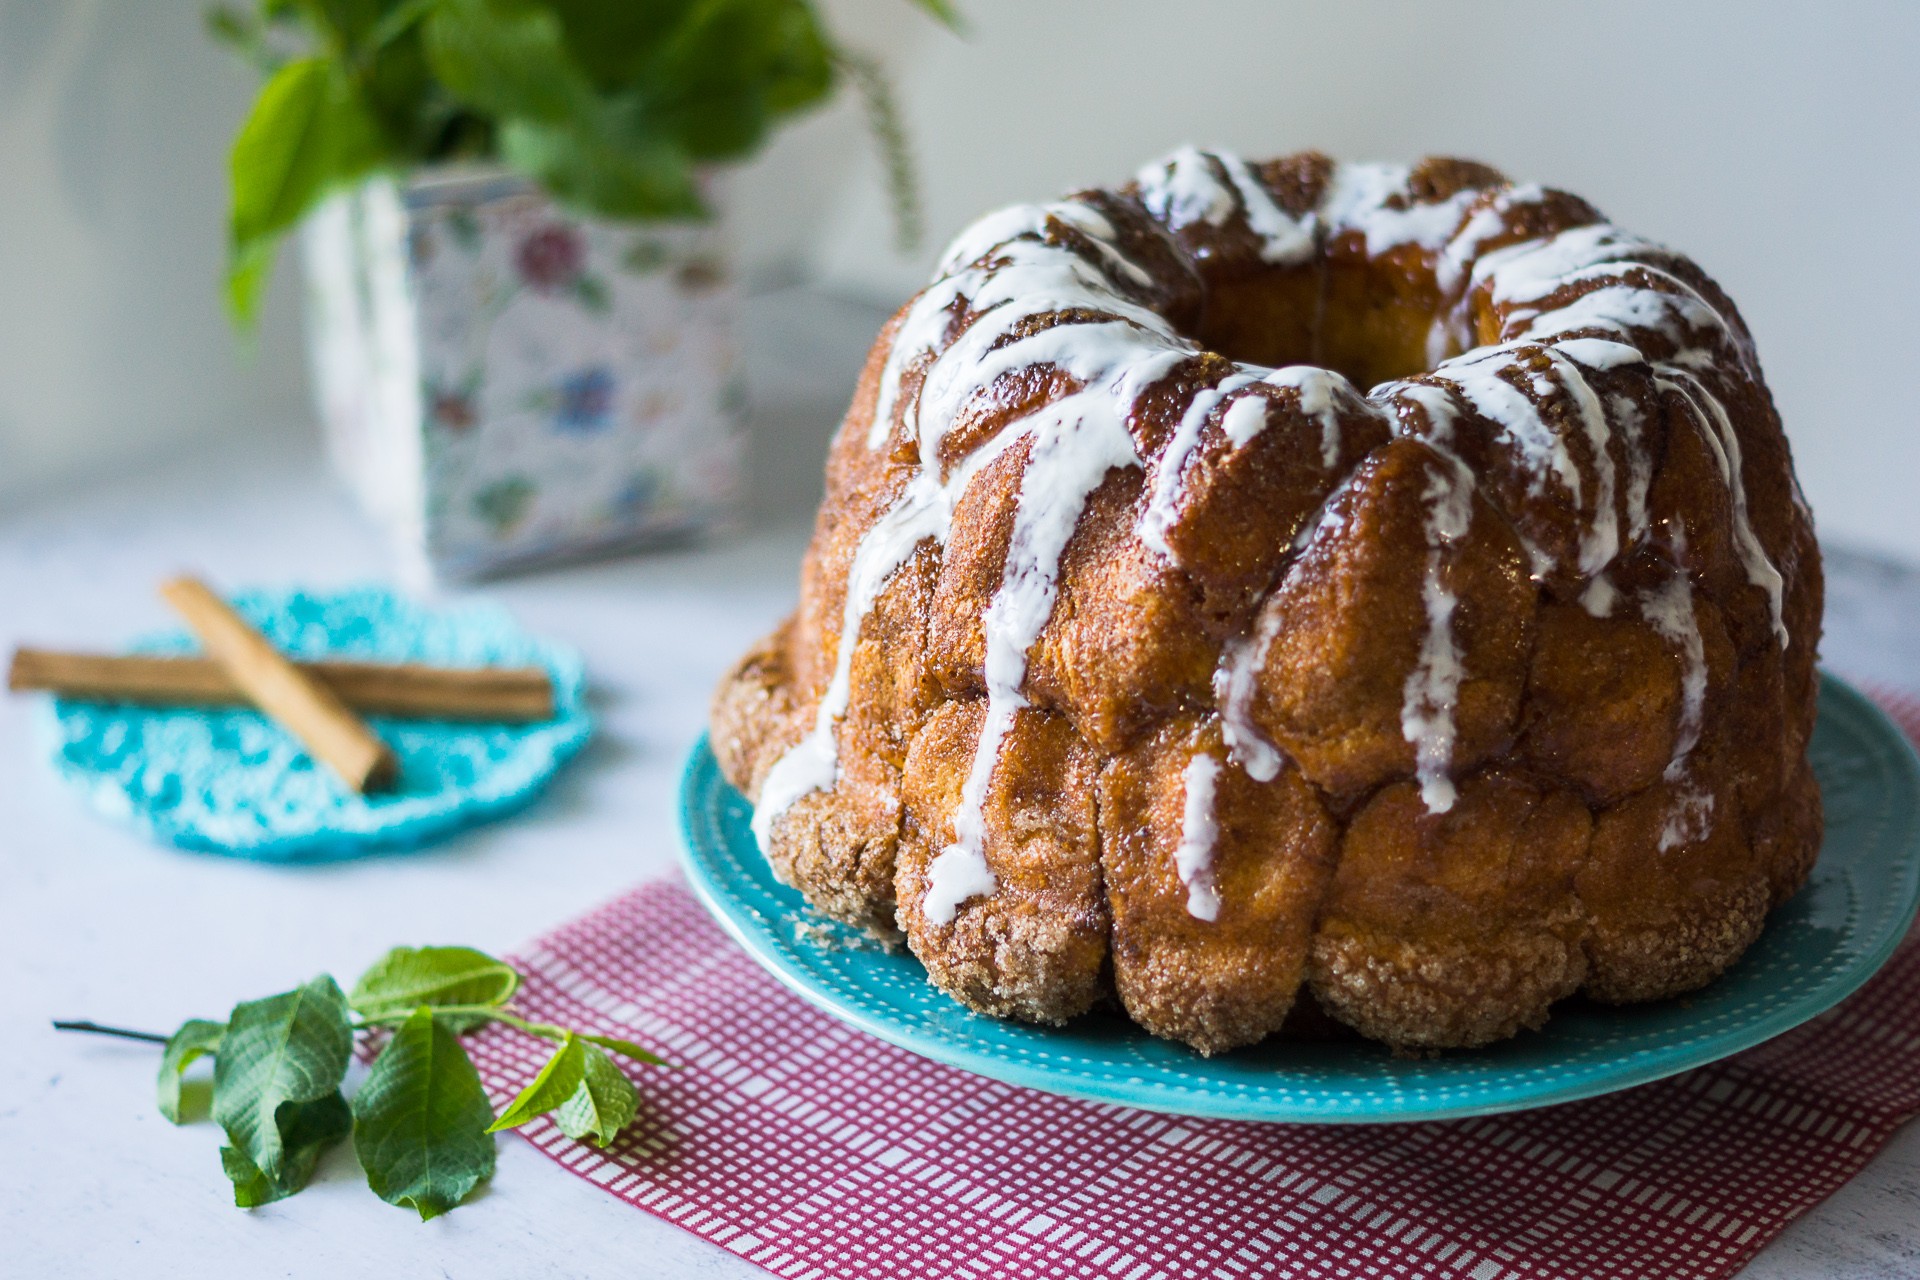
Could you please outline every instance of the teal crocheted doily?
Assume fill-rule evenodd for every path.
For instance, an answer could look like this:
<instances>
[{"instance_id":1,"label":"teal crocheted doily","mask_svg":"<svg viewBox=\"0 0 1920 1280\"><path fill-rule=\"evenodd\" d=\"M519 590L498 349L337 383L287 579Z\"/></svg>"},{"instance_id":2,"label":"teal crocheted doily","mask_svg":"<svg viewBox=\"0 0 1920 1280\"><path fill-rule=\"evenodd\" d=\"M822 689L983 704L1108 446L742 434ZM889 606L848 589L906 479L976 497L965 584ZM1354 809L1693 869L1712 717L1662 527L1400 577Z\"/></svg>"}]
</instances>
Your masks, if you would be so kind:
<instances>
[{"instance_id":1,"label":"teal crocheted doily","mask_svg":"<svg viewBox=\"0 0 1920 1280\"><path fill-rule=\"evenodd\" d=\"M164 709L66 699L51 702L54 766L97 811L174 845L266 861L321 860L421 844L527 804L590 735L579 655L526 635L496 606L425 609L377 586L333 592L255 591L231 597L235 608L290 656L427 662L445 666L542 665L553 675L557 717L545 723L512 725L369 717L369 723L396 752L401 765L397 789L364 798L351 792L272 721L248 709ZM147 636L133 647L149 654L194 650L186 632Z\"/></svg>"}]
</instances>

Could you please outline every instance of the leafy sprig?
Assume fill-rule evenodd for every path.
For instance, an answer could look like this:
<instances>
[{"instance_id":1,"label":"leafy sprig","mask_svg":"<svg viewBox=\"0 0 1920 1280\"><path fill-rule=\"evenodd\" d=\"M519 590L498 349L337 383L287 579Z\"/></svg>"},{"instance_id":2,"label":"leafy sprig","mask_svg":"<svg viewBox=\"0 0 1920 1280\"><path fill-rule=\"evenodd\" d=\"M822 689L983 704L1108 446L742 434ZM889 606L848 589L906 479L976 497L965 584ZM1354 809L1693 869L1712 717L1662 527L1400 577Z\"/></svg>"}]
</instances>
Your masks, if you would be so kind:
<instances>
[{"instance_id":1,"label":"leafy sprig","mask_svg":"<svg viewBox=\"0 0 1920 1280\"><path fill-rule=\"evenodd\" d=\"M610 1054L650 1067L670 1064L633 1041L525 1019L508 1006L522 979L510 965L465 947L400 947L385 954L345 993L325 974L294 990L236 1005L225 1022L190 1019L165 1041L157 1082L158 1109L173 1124L189 1121L181 1084L187 1069L204 1056L214 1058L210 1116L226 1133L220 1159L240 1207L253 1207L287 1197L305 1187L322 1153L350 1135L372 1191L390 1203L413 1208L425 1220L456 1206L495 1170L494 1134L548 1114L572 1138L608 1147L637 1114L638 1090ZM494 1021L558 1045L541 1071L497 1118L460 1037ZM349 1102L342 1087L356 1036L382 1038L368 1074ZM62 1023L63 1028L159 1039L83 1023Z\"/></svg>"},{"instance_id":2,"label":"leafy sprig","mask_svg":"<svg viewBox=\"0 0 1920 1280\"><path fill-rule=\"evenodd\" d=\"M209 10L208 29L267 78L231 152L228 299L237 321L252 322L279 239L326 195L378 171L460 159L498 160L538 181L559 200L589 213L626 220L705 216L697 172L704 165L741 158L759 147L774 124L827 98L844 75L860 93L882 154L903 241L916 235L917 192L897 109L877 62L839 47L808 0L254 0ZM910 0L949 28L959 21L950 0Z\"/></svg>"}]
</instances>

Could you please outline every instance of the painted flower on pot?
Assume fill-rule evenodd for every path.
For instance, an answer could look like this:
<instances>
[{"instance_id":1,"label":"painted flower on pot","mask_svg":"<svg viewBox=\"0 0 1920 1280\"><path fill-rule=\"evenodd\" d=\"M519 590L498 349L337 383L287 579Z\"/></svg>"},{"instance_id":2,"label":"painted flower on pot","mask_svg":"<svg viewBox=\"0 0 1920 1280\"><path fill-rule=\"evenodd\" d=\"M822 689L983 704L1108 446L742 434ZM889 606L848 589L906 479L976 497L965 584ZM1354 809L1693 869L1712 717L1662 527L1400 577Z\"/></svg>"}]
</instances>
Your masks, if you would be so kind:
<instances>
[{"instance_id":1,"label":"painted flower on pot","mask_svg":"<svg viewBox=\"0 0 1920 1280\"><path fill-rule=\"evenodd\" d=\"M461 388L438 386L429 382L424 388L429 421L442 429L455 434L462 433L473 427L478 422L478 412L475 397L477 378L470 376Z\"/></svg>"},{"instance_id":2,"label":"painted flower on pot","mask_svg":"<svg viewBox=\"0 0 1920 1280\"><path fill-rule=\"evenodd\" d=\"M431 264L437 248L431 223L417 222L410 226L408 233L409 262L417 270L423 268Z\"/></svg>"},{"instance_id":3,"label":"painted flower on pot","mask_svg":"<svg viewBox=\"0 0 1920 1280\"><path fill-rule=\"evenodd\" d=\"M565 223L548 223L527 235L520 241L515 254L516 267L523 281L537 291L551 293L565 290L580 273L585 259L584 241L578 229Z\"/></svg>"},{"instance_id":4,"label":"painted flower on pot","mask_svg":"<svg viewBox=\"0 0 1920 1280\"><path fill-rule=\"evenodd\" d=\"M503 536L513 531L528 514L538 489L537 484L524 475L514 474L490 483L475 494L472 500L475 513L492 528L496 536Z\"/></svg>"},{"instance_id":5,"label":"painted flower on pot","mask_svg":"<svg viewBox=\"0 0 1920 1280\"><path fill-rule=\"evenodd\" d=\"M590 434L602 430L612 422L615 385L615 377L610 367L599 365L579 370L564 377L556 388L553 421L557 430L572 434Z\"/></svg>"},{"instance_id":6,"label":"painted flower on pot","mask_svg":"<svg viewBox=\"0 0 1920 1280\"><path fill-rule=\"evenodd\" d=\"M587 249L581 229L566 222L549 222L524 236L515 250L515 268L524 284L539 294L570 296L592 312L605 312L610 305L606 286L586 271Z\"/></svg>"},{"instance_id":7,"label":"painted flower on pot","mask_svg":"<svg viewBox=\"0 0 1920 1280\"><path fill-rule=\"evenodd\" d=\"M626 483L614 497L611 506L615 518L631 518L645 514L662 503L669 489L666 478L654 468L642 468L631 475Z\"/></svg>"}]
</instances>

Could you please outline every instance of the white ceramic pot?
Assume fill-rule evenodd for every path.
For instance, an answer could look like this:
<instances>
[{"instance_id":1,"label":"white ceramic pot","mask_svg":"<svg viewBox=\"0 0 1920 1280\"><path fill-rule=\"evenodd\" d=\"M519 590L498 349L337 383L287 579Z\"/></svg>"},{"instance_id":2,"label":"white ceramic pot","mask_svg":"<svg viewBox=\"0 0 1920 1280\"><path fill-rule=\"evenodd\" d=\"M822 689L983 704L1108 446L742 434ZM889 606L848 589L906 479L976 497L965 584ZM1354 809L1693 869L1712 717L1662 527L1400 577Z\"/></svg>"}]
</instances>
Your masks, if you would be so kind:
<instances>
[{"instance_id":1,"label":"white ceramic pot","mask_svg":"<svg viewBox=\"0 0 1920 1280\"><path fill-rule=\"evenodd\" d=\"M499 171L445 170L370 182L317 208L303 231L314 386L334 463L365 506L397 539L404 576L458 579L687 534L730 520L739 494L744 397L736 341L737 299L712 225L612 223L569 214L523 179Z\"/></svg>"}]
</instances>

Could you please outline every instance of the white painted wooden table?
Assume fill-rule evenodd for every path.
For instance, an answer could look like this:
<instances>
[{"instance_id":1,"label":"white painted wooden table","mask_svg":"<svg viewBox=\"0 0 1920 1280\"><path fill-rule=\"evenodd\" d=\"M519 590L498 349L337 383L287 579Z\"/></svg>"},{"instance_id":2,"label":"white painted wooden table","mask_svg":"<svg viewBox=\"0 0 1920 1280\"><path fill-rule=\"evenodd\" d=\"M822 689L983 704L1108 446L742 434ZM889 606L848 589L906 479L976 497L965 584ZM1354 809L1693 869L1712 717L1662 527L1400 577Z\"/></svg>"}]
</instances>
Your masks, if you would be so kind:
<instances>
[{"instance_id":1,"label":"white painted wooden table","mask_svg":"<svg viewBox=\"0 0 1920 1280\"><path fill-rule=\"evenodd\" d=\"M306 868L276 868L158 849L85 813L38 759L35 699L0 700L0 1276L307 1277L447 1275L462 1280L527 1280L549 1276L745 1277L763 1274L737 1257L636 1210L562 1171L516 1138L501 1141L498 1175L472 1205L425 1225L373 1198L344 1149L297 1198L250 1213L232 1209L210 1125L173 1129L153 1109L151 1048L51 1032L50 1018L77 1017L162 1029L329 971L348 978L390 944L454 941L502 951L669 867L676 838L672 798L682 758L701 728L710 687L726 663L789 608L824 447L879 314L801 292L754 300L747 342L755 395L753 524L745 534L708 547L571 568L483 588L530 628L580 646L590 664L601 731L585 755L530 812L416 855ZM151 589L166 574L190 567L225 585L353 582L386 574L386 552L324 476L311 438L293 431L281 442L233 444L0 514L0 649L24 642L96 648L167 621ZM1750 1276L1912 1277L1920 1274L1920 1127L1909 1126L1857 1180L1790 1230L1755 1262ZM1920 577L1873 561L1835 556L1827 659L1841 671L1920 685Z\"/></svg>"}]
</instances>

